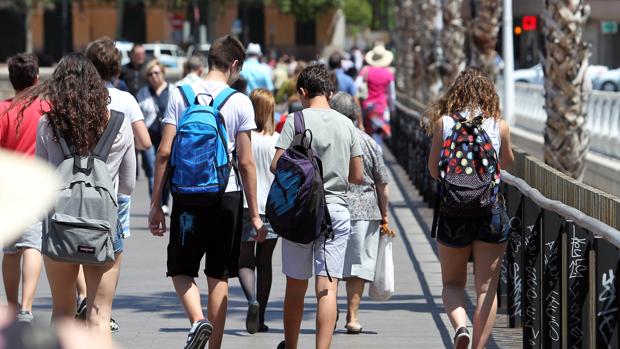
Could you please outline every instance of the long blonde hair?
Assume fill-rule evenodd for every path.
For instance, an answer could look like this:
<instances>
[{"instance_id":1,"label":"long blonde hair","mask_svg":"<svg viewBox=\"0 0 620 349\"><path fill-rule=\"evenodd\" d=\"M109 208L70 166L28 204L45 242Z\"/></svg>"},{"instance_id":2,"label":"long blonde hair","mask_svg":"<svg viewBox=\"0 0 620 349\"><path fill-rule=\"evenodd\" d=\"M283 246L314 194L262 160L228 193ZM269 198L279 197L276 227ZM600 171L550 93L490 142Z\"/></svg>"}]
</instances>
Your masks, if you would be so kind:
<instances>
[{"instance_id":1,"label":"long blonde hair","mask_svg":"<svg viewBox=\"0 0 620 349\"><path fill-rule=\"evenodd\" d=\"M252 91L250 95L250 99L253 105L255 114L255 119L257 126L257 131L269 135L273 135L275 131L274 121L275 101L273 94L269 91L263 88L259 88Z\"/></svg>"},{"instance_id":2,"label":"long blonde hair","mask_svg":"<svg viewBox=\"0 0 620 349\"><path fill-rule=\"evenodd\" d=\"M432 134L434 125L436 121L445 115L451 115L458 112L471 111L472 113L477 110L480 111L485 118L491 117L497 120L501 119L501 114L498 94L493 83L486 74L476 68L468 67L460 74L445 94L436 102L427 109L426 114L428 117L425 122L421 122L428 134Z\"/></svg>"}]
</instances>

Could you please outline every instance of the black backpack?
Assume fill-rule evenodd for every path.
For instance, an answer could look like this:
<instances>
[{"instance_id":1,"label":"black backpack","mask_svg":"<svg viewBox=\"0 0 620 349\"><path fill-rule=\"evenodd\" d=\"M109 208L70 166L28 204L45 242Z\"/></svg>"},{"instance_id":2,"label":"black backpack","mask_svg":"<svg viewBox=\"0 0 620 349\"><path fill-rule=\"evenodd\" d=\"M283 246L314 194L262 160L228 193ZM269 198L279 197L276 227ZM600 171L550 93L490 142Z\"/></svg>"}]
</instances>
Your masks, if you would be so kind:
<instances>
[{"instance_id":1,"label":"black backpack","mask_svg":"<svg viewBox=\"0 0 620 349\"><path fill-rule=\"evenodd\" d=\"M484 115L479 115L472 120L468 120L458 113L451 116L455 123L450 133L444 142L441 151L439 164L440 176L438 185L435 212L431 235L435 237L439 214L447 217L481 217L490 215L497 200L500 180L500 166L497 154L490 138L481 125L485 119Z\"/></svg>"}]
</instances>

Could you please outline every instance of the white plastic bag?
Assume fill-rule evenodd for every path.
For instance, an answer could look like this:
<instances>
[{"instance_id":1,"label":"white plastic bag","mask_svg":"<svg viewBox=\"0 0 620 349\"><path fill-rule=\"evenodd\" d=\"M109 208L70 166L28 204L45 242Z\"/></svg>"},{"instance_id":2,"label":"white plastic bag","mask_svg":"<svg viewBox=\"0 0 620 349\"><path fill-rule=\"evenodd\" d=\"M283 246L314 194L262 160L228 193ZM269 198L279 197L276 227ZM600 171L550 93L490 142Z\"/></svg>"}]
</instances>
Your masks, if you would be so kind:
<instances>
[{"instance_id":1,"label":"white plastic bag","mask_svg":"<svg viewBox=\"0 0 620 349\"><path fill-rule=\"evenodd\" d=\"M382 234L379 243L376 267L374 282L370 283L369 291L369 295L373 300L380 301L386 301L390 299L394 292L394 267L392 249L392 243L393 237L391 236Z\"/></svg>"}]
</instances>

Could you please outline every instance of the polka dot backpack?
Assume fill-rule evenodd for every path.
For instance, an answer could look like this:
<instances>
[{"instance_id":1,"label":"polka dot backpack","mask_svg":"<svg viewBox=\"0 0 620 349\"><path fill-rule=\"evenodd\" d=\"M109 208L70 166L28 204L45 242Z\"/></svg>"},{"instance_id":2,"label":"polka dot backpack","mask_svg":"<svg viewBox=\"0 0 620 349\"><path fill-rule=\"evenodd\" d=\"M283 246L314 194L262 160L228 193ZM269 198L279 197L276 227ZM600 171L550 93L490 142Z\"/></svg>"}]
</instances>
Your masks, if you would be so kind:
<instances>
[{"instance_id":1,"label":"polka dot backpack","mask_svg":"<svg viewBox=\"0 0 620 349\"><path fill-rule=\"evenodd\" d=\"M442 146L439 163L440 175L436 204L435 217L433 223L432 234L435 238L438 214L449 217L479 217L490 215L493 207L497 200L500 180L500 166L497 155L490 138L486 132L481 126L485 118L482 114L469 121L458 113L451 116L456 122Z\"/></svg>"}]
</instances>

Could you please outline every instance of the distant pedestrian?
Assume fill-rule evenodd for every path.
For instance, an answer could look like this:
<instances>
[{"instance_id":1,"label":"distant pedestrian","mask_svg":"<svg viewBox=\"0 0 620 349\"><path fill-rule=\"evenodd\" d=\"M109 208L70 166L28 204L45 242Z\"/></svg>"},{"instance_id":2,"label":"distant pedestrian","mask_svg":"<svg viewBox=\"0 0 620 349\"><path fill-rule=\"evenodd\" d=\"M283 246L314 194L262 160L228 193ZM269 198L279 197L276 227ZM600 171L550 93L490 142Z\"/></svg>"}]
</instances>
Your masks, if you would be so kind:
<instances>
[{"instance_id":1,"label":"distant pedestrian","mask_svg":"<svg viewBox=\"0 0 620 349\"><path fill-rule=\"evenodd\" d=\"M365 58L368 65L361 70L358 76L357 84L366 84L367 96L357 96L363 99L362 105L364 122L366 130L378 144L382 145L384 137L388 137L392 134L389 122L391 112L395 111L395 92L394 75L389 67L393 60L393 56L392 52L388 51L382 43L378 43L373 49L366 54Z\"/></svg>"},{"instance_id":2,"label":"distant pedestrian","mask_svg":"<svg viewBox=\"0 0 620 349\"><path fill-rule=\"evenodd\" d=\"M135 183L135 156L132 130L128 119L108 110L109 94L104 82L91 62L81 54L72 53L62 59L46 82L25 92L22 98L27 101L40 97L49 102L52 108L40 121L37 133L36 156L47 161L54 167L88 155L92 157L85 166L93 166L95 146L100 144L100 138L107 134L114 137L105 164L105 169L110 179L99 179L98 185L107 182L111 184L100 192L106 194L108 189L113 189L116 182L117 192L110 192L115 198L118 193L131 196ZM62 215L47 217L43 230L43 236L48 246L44 260L52 297L52 318L56 320L73 318L76 311L75 285L80 263L64 262L55 259L60 255L51 255L58 248L71 246L81 231L90 232L94 239L93 227L85 223L71 235L64 225L52 223L61 218L68 219ZM83 265L88 296L86 312L87 325L104 338L104 345L111 346L110 318L121 262L122 241L116 233L120 230L114 221L103 221L108 224L112 239L112 248L116 255L114 261L103 264ZM76 210L86 204L91 209L78 213L92 216L114 214L101 201L90 198L72 202ZM69 251L73 260L81 260L92 245L85 245ZM82 172L87 177L94 172L102 176L101 167L80 167L72 175ZM63 239L57 245L49 241L52 231L55 238ZM112 125L117 125L120 129L116 135L111 134ZM70 208L57 206L54 210ZM90 187L78 185L79 189ZM67 196L62 201L67 204ZM95 204L103 205L96 209ZM100 254L99 248L93 249ZM71 176L70 172L62 173ZM98 153L105 158L104 153Z\"/></svg>"},{"instance_id":3,"label":"distant pedestrian","mask_svg":"<svg viewBox=\"0 0 620 349\"><path fill-rule=\"evenodd\" d=\"M120 77L126 84L128 92L135 97L136 97L139 90L141 88L146 84L146 79L143 70L146 58L145 50L142 44L134 44L129 53L130 58L130 62L122 66Z\"/></svg>"},{"instance_id":4,"label":"distant pedestrian","mask_svg":"<svg viewBox=\"0 0 620 349\"><path fill-rule=\"evenodd\" d=\"M329 67L331 71L335 74L337 81L338 86L338 91L347 93L352 96L356 96L356 90L354 80L349 76L345 73L342 67L342 55L339 53L333 53L329 58Z\"/></svg>"},{"instance_id":5,"label":"distant pedestrian","mask_svg":"<svg viewBox=\"0 0 620 349\"><path fill-rule=\"evenodd\" d=\"M166 231L166 221L160 204L169 161L174 161L174 169L170 176L171 187L176 188L170 222L170 237L168 247L167 276L171 277L177 294L192 326L188 334L185 349L203 348L208 339L210 349L220 348L225 328L228 294L228 279L238 277L240 248L243 219L243 190L247 201L251 225L256 232L256 241L262 242L268 233L260 217L256 197L257 190L256 167L252 153L251 131L256 129L252 104L248 97L228 87L239 77L245 54L242 44L230 35L217 39L212 43L208 58L209 71L204 80L195 84L173 89L163 122L163 138L157 154L154 187L149 218L149 227L154 236L163 236ZM223 117L225 132L221 131L222 124L218 124L217 136L207 128L198 128L207 125L195 122L187 128L183 127L185 118L193 117L205 123L216 124L219 119L205 112L185 113L188 108L197 108L195 101L204 106L212 104ZM205 259L205 272L208 284L208 322L203 313L200 294L196 281L203 256ZM176 138L177 126L185 132L186 138ZM191 126L199 132L191 133ZM207 195L212 187L211 193L220 195Z\"/></svg>"},{"instance_id":6,"label":"distant pedestrian","mask_svg":"<svg viewBox=\"0 0 620 349\"><path fill-rule=\"evenodd\" d=\"M17 312L17 320L29 322L33 320L32 305L42 266L41 247L41 222L34 224L24 231L23 235L12 244L3 247L2 271L4 286L8 304ZM49 104L36 100L21 112L22 104L13 105L13 98L0 102L0 148L17 152L30 157L34 156L35 151L37 126L42 115L49 110ZM9 79L17 97L21 95L23 91L39 83L39 68L36 56L28 53L21 53L9 58L8 62ZM18 293L21 280L21 304L19 300Z\"/></svg>"},{"instance_id":7,"label":"distant pedestrian","mask_svg":"<svg viewBox=\"0 0 620 349\"><path fill-rule=\"evenodd\" d=\"M347 200L351 216L351 233L348 240L344 264L343 278L346 282L347 298L347 322L345 327L348 334L358 334L362 332L362 326L359 322L358 312L365 283L374 280L380 234L380 225L388 225L388 177L387 168L384 163L382 149L370 136L356 127L357 136L363 151L364 181L361 185L350 184L347 196ZM330 104L333 109L348 117L356 125L361 111L354 97L344 92L339 92L330 99Z\"/></svg>"},{"instance_id":8,"label":"distant pedestrian","mask_svg":"<svg viewBox=\"0 0 620 349\"><path fill-rule=\"evenodd\" d=\"M187 84L193 84L201 81L204 70L204 60L202 55L195 54L189 57L183 66L183 78L176 83L176 86L179 86Z\"/></svg>"},{"instance_id":9,"label":"distant pedestrian","mask_svg":"<svg viewBox=\"0 0 620 349\"><path fill-rule=\"evenodd\" d=\"M281 342L277 348L297 349L301 323L304 313L305 294L308 286L308 279L315 275L315 286L317 303L316 326L316 349L325 349L330 347L337 315L337 292L338 280L342 278L347 241L350 233L350 218L346 195L348 183L361 184L363 179L362 152L355 127L347 117L331 109L328 100L333 90L331 74L325 65L313 64L302 71L297 81L297 87L304 107L303 114L306 129L312 131L312 148L315 154L319 154L322 161L323 181L326 202L331 220L334 237L328 240L323 232L312 243L302 245L282 238L282 269L287 278L283 317L285 341ZM296 131L294 114L290 114L276 145L277 150L270 169L275 172L280 158L293 141Z\"/></svg>"},{"instance_id":10,"label":"distant pedestrian","mask_svg":"<svg viewBox=\"0 0 620 349\"><path fill-rule=\"evenodd\" d=\"M501 119L499 100L494 84L485 74L474 68L468 68L463 71L441 99L429 108L430 126L428 131L432 133L432 143L428 166L431 176L438 179L441 190L438 200L433 227L436 231L442 275L444 308L455 330L454 347L458 349L468 348L471 340L471 348L478 349L484 348L495 322L497 302L496 293L500 268L509 236L509 224L503 197L499 193L499 169L508 167L514 161L508 123ZM467 265L471 255L474 261L474 283L476 294L476 306L473 325L473 339L467 329L467 318L464 295L467 278ZM466 189L476 187L475 194ZM468 183L459 187L458 183Z\"/></svg>"},{"instance_id":11,"label":"distant pedestrian","mask_svg":"<svg viewBox=\"0 0 620 349\"><path fill-rule=\"evenodd\" d=\"M263 88L273 93L274 89L271 73L261 62L262 52L260 44L254 43L250 43L246 50L247 59L243 65L243 69L241 74L247 82L247 91L248 96L255 88Z\"/></svg>"},{"instance_id":12,"label":"distant pedestrian","mask_svg":"<svg viewBox=\"0 0 620 349\"><path fill-rule=\"evenodd\" d=\"M256 233L250 221L250 216L247 202L244 203L244 218L243 231L240 254L239 271L239 280L249 304L246 319L246 328L249 333L264 332L270 330L265 323L265 313L272 283L272 255L277 242L277 236L265 217L265 207L269 191L274 178L269 169L276 150L275 146L279 135L274 128L274 119L275 101L273 95L265 89L255 89L250 96L254 108L257 127L256 131L252 131L252 151L256 163L257 193L258 211L268 231L267 238L262 242L256 242Z\"/></svg>"},{"instance_id":13,"label":"distant pedestrian","mask_svg":"<svg viewBox=\"0 0 620 349\"><path fill-rule=\"evenodd\" d=\"M162 122L169 100L171 92L175 88L166 81L165 68L158 60L152 60L145 66L144 71L148 84L142 87L137 94L138 103L144 115L145 122L152 144L150 148L141 152L142 156L142 167L148 180L149 190L149 195L152 196L155 164L155 156L162 139ZM171 212L168 207L169 197L169 191L165 190L163 194L161 204L162 208L167 215Z\"/></svg>"}]
</instances>

